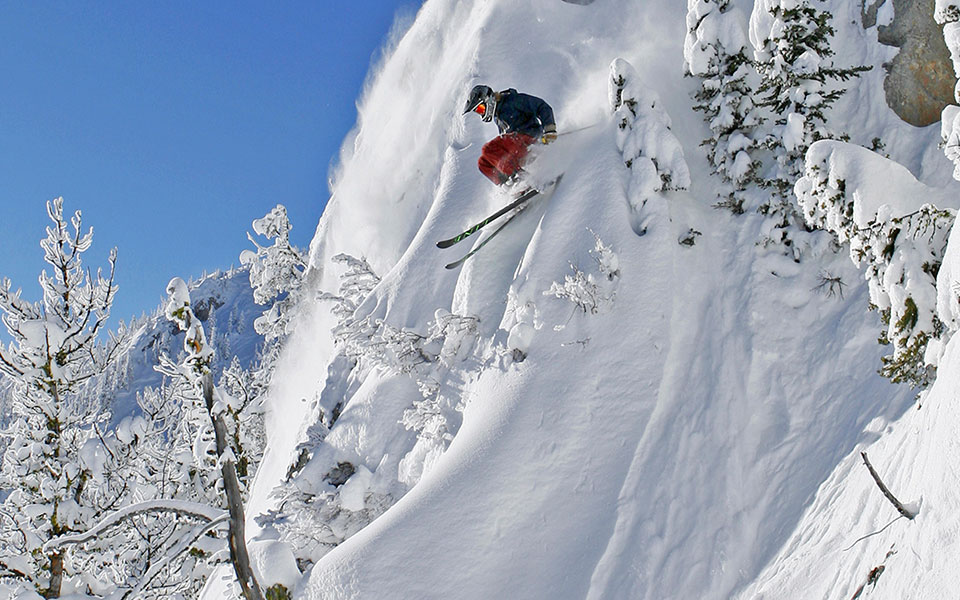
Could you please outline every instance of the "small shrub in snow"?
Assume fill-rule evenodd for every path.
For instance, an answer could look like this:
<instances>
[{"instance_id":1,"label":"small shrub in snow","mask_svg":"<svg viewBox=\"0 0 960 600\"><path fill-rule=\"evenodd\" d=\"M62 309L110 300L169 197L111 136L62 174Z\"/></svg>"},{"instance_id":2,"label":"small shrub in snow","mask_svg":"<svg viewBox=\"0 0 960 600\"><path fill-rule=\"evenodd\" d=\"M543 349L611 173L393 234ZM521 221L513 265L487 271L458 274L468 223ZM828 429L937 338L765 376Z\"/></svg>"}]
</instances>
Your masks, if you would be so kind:
<instances>
[{"instance_id":1,"label":"small shrub in snow","mask_svg":"<svg viewBox=\"0 0 960 600\"><path fill-rule=\"evenodd\" d=\"M427 337L414 331L395 327L381 320L368 317L354 321L349 321L335 331L335 342L343 354L359 362L365 362L372 366L383 368L401 374L413 373L419 365L430 362L435 359L425 348Z\"/></svg>"},{"instance_id":2,"label":"small shrub in snow","mask_svg":"<svg viewBox=\"0 0 960 600\"><path fill-rule=\"evenodd\" d=\"M599 309L612 299L605 296L596 284L594 276L586 274L571 263L572 275L566 275L563 283L554 282L549 290L543 293L547 295L551 295L571 302L584 313L596 314L601 310Z\"/></svg>"},{"instance_id":3,"label":"small shrub in snow","mask_svg":"<svg viewBox=\"0 0 960 600\"><path fill-rule=\"evenodd\" d=\"M590 252L591 256L595 261L601 274L605 275L608 280L612 281L616 279L620 276L620 269L619 256L615 253L611 247L607 246L596 232L590 230L595 239L595 246Z\"/></svg>"},{"instance_id":4,"label":"small shrub in snow","mask_svg":"<svg viewBox=\"0 0 960 600\"><path fill-rule=\"evenodd\" d=\"M597 263L597 270L600 277L593 273L585 273L573 264L569 264L574 274L565 276L563 282L553 282L549 290L545 291L543 295L552 296L570 301L579 309L586 314L597 314L614 300L616 293L613 284L619 277L619 258L611 248L605 245L598 235L594 233L596 244L590 253Z\"/></svg>"},{"instance_id":5,"label":"small shrub in snow","mask_svg":"<svg viewBox=\"0 0 960 600\"><path fill-rule=\"evenodd\" d=\"M843 300L843 289L845 285L840 276L835 276L825 272L821 272L818 276L819 283L813 289L829 298L838 297Z\"/></svg>"},{"instance_id":6,"label":"small shrub in snow","mask_svg":"<svg viewBox=\"0 0 960 600\"><path fill-rule=\"evenodd\" d=\"M690 227L687 232L680 236L678 243L683 246L691 247L695 245L696 238L702 235L702 233Z\"/></svg>"},{"instance_id":7,"label":"small shrub in snow","mask_svg":"<svg viewBox=\"0 0 960 600\"><path fill-rule=\"evenodd\" d=\"M322 292L317 299L337 302L333 313L343 322L350 317L361 303L373 290L379 284L380 279L373 271L366 259L358 258L345 254L339 254L330 259L335 263L343 265L344 271L340 277L341 282L338 294Z\"/></svg>"}]
</instances>

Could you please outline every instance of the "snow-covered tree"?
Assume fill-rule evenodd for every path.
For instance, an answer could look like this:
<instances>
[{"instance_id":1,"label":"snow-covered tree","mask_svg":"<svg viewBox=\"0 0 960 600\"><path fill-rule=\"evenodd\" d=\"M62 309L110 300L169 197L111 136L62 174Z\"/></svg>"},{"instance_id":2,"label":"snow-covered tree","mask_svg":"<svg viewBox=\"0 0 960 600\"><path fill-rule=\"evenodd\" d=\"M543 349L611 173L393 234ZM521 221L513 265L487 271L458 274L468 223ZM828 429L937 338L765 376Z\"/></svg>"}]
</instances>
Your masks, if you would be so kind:
<instances>
[{"instance_id":1,"label":"snow-covered tree","mask_svg":"<svg viewBox=\"0 0 960 600\"><path fill-rule=\"evenodd\" d=\"M340 278L341 282L338 294L322 292L317 299L333 301L337 304L332 311L344 323L354 312L359 305L373 290L380 283L380 278L373 271L367 260L340 253L331 259L335 264L343 265L344 270Z\"/></svg>"},{"instance_id":2,"label":"snow-covered tree","mask_svg":"<svg viewBox=\"0 0 960 600\"><path fill-rule=\"evenodd\" d=\"M250 268L249 275L255 302L270 305L254 323L256 331L265 337L268 342L286 336L292 311L297 302L307 264L304 252L293 246L289 240L289 233L292 228L284 205L278 205L265 216L253 221L254 232L274 242L269 246L262 246L248 232L248 239L256 246L256 251L246 250L241 253L240 262Z\"/></svg>"},{"instance_id":3,"label":"snow-covered tree","mask_svg":"<svg viewBox=\"0 0 960 600\"><path fill-rule=\"evenodd\" d=\"M88 527L97 515L118 499L120 490L96 485L98 431L110 417L99 398L84 393L84 385L115 362L126 340L121 337L103 336L117 287L113 282L117 250L110 251L108 273L98 270L95 275L82 266L82 256L92 244L92 228L84 233L79 210L69 220L64 217L62 197L46 203L51 223L41 244L52 273L44 270L40 277L43 296L39 304L24 301L8 279L0 282L0 304L4 325L13 341L6 348L0 347L0 373L13 383L12 420L6 432L9 442L0 472L0 486L9 493L0 508L0 576L16 579L48 598L60 597L65 580L79 573L64 549L44 550L45 543Z\"/></svg>"},{"instance_id":4,"label":"snow-covered tree","mask_svg":"<svg viewBox=\"0 0 960 600\"><path fill-rule=\"evenodd\" d=\"M70 547L75 561L83 566L80 579L89 594L95 597L134 598L146 600L196 597L211 571L210 559L225 546L221 530L225 518L210 526L209 512L206 501L206 492L195 468L180 384L158 389L148 388L138 395L139 414L123 419L114 430L100 437L98 470L93 479L117 482L122 492L101 521L85 532L55 540L57 547ZM189 509L191 505L203 507L199 512ZM198 527L205 534L197 536Z\"/></svg>"},{"instance_id":5,"label":"snow-covered tree","mask_svg":"<svg viewBox=\"0 0 960 600\"><path fill-rule=\"evenodd\" d=\"M940 209L926 201L938 199L937 193L919 182L902 166L860 147L833 141L822 141L812 145L807 156L806 175L797 182L796 191L804 216L810 225L833 232L840 243L848 244L852 261L864 269L870 292L871 307L879 311L885 326L879 342L892 345L893 353L883 358L881 373L895 382L906 382L918 387L926 387L935 377L934 358L927 356L928 343L944 334L944 327L937 314L937 276L956 214L953 209Z\"/></svg>"},{"instance_id":6,"label":"snow-covered tree","mask_svg":"<svg viewBox=\"0 0 960 600\"><path fill-rule=\"evenodd\" d=\"M684 51L687 73L701 80L700 89L695 95L695 110L701 111L712 135L701 144L707 148L707 157L716 174L723 180L724 186L718 206L726 207L738 214L744 211L745 196L743 192L755 179L761 163L755 156L761 145L756 138L756 130L762 119L754 98L757 77L751 57L752 50L747 36L745 15L733 6L730 0L688 0L687 28Z\"/></svg>"},{"instance_id":7,"label":"snow-covered tree","mask_svg":"<svg viewBox=\"0 0 960 600\"><path fill-rule=\"evenodd\" d=\"M617 125L617 143L628 171L627 194L633 218L633 228L639 234L643 234L652 218L666 218L665 196L669 191L686 189L690 184L689 169L684 157L682 146L671 130L672 122L656 93L643 84L633 66L625 60L618 58L611 63L608 85L608 97Z\"/></svg>"},{"instance_id":8,"label":"snow-covered tree","mask_svg":"<svg viewBox=\"0 0 960 600\"><path fill-rule=\"evenodd\" d=\"M757 91L760 105L772 112L775 129L765 142L774 150L778 168L766 175L767 184L782 198L788 198L797 179L803 175L803 158L810 145L817 140L842 137L827 126L827 110L847 91L840 85L870 68L865 66L837 67L832 59L834 52L830 44L835 31L831 24L832 16L824 0L760 0L754 7L754 28L751 33L756 50L756 64L762 79ZM779 213L787 220L794 211L784 202L772 201L769 212Z\"/></svg>"},{"instance_id":9,"label":"snow-covered tree","mask_svg":"<svg viewBox=\"0 0 960 600\"><path fill-rule=\"evenodd\" d=\"M260 368L244 369L237 358L233 357L229 367L222 372L218 387L223 395L228 397L225 420L230 438L230 445L237 458L237 471L244 488L248 488L262 457L266 441L263 404L270 373L267 369Z\"/></svg>"},{"instance_id":10,"label":"snow-covered tree","mask_svg":"<svg viewBox=\"0 0 960 600\"><path fill-rule=\"evenodd\" d=\"M316 402L314 422L308 429L297 459L288 471L286 481L274 491L275 509L257 519L262 526L276 532L281 540L295 550L297 561L303 570L378 517L400 498L398 493L416 484L425 472L444 452L461 424L462 397L443 384L444 374L476 350L478 319L438 310L423 332L397 327L362 312L361 308L380 280L365 260L339 254L333 261L343 267L338 293L322 293L320 298L334 303L333 310L339 321L333 331L338 353L329 366L328 384ZM412 447L406 447L396 471L373 470L379 459L370 456L366 466L326 441L351 393L369 377L412 379L421 393L401 415L396 436L403 440L403 429L416 433Z\"/></svg>"},{"instance_id":11,"label":"snow-covered tree","mask_svg":"<svg viewBox=\"0 0 960 600\"><path fill-rule=\"evenodd\" d=\"M210 367L214 354L208 342L202 325L191 307L190 297L186 282L175 277L168 286L168 299L165 311L167 318L185 332L184 344L185 358L177 365L166 359L164 369L170 375L180 374L192 383L197 394L201 398L213 430L213 447L220 476L217 488L221 488L229 515L228 541L230 557L242 595L247 600L263 600L263 593L252 570L246 544L243 493L238 469L239 459L231 441L243 438L238 434L231 437L232 428L227 426L227 416L238 415L237 407L230 397L214 386Z\"/></svg>"},{"instance_id":12,"label":"snow-covered tree","mask_svg":"<svg viewBox=\"0 0 960 600\"><path fill-rule=\"evenodd\" d=\"M566 275L563 282L553 282L550 288L542 293L546 296L550 296L566 300L574 304L574 306L585 314L597 314L609 306L616 298L616 289L620 275L618 255L594 232L595 245L590 254L596 264L596 271L585 272L575 265L571 264L572 275Z\"/></svg>"}]
</instances>

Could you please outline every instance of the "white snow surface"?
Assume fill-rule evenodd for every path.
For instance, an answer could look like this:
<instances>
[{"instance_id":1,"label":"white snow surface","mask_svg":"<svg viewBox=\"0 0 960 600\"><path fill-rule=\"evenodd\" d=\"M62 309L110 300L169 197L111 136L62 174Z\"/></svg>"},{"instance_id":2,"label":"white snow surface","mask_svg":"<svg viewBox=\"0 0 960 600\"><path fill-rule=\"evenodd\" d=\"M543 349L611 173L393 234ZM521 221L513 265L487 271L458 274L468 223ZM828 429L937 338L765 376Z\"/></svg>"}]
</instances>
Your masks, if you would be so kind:
<instances>
[{"instance_id":1,"label":"white snow surface","mask_svg":"<svg viewBox=\"0 0 960 600\"><path fill-rule=\"evenodd\" d=\"M827 233L810 235L804 264L759 246L763 219L712 209L716 193L700 143L709 133L691 103L696 81L683 75L686 4L675 0L605 0L584 6L551 0L428 0L371 76L310 252L309 284L318 291L337 291L339 252L366 258L382 280L357 313L425 335L438 310L479 319L474 349L433 371L437 388L460 402L463 422L449 424L452 440L442 454L398 423L422 394L411 376L376 368L348 380L336 357L329 304L308 299L278 367L268 413L269 446L251 495L250 517L275 506L271 493L283 480L314 420L316 399L336 395L345 408L312 460L349 461L359 469L341 493L345 508L359 509L371 495L390 495L397 503L306 570L295 586L290 553L250 522L261 583L282 582L304 599L497 598L606 599L849 598L874 567L886 560L889 568L869 590L878 598L949 597L957 561L956 438L959 341L948 344L937 383L918 408L914 393L880 378L879 318L867 310L867 287L845 253L833 251ZM565 177L459 271L442 268L472 244L439 251L434 244L501 207L506 198L475 170L481 144L495 134L492 127L460 112L466 92L477 82L532 93L553 104L561 133L596 123L545 148L529 168L534 182ZM881 136L888 154L927 187L957 192L951 165L937 147L939 127L917 129L902 123L884 104L882 64L892 53L859 25L860 2L834 0L837 61L875 65L838 104L833 119L860 145ZM638 206L607 98L608 69L616 58L628 61L670 125L652 144L679 142L690 181L685 190L657 191ZM593 315L546 291L577 269L599 275L613 263L619 271L601 287L607 299ZM858 461L864 448L904 502L922 501L916 521L903 521L845 551L855 540L897 516ZM843 297L816 293L823 273L843 277ZM955 243L946 266L958 286ZM701 233L690 247L677 243L690 229ZM600 238L609 252L599 264L593 252ZM940 301L956 320L956 294ZM282 573L270 574L271 556L282 556ZM749 0L735 3L745 16L752 13ZM205 598L223 591L212 583Z\"/></svg>"}]
</instances>

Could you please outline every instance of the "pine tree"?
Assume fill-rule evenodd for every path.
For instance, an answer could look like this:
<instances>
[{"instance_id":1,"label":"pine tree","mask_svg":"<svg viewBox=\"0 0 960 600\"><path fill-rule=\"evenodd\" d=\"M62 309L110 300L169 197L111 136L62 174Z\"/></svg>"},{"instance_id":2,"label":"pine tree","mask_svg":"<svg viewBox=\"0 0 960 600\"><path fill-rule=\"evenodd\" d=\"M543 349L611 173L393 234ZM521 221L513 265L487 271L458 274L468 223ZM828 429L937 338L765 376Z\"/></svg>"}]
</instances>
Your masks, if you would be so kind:
<instances>
[{"instance_id":1,"label":"pine tree","mask_svg":"<svg viewBox=\"0 0 960 600\"><path fill-rule=\"evenodd\" d=\"M771 111L777 130L765 141L776 155L777 167L767 178L767 184L778 196L767 208L768 212L779 214L786 226L789 221L796 221L796 210L788 199L792 194L793 185L803 173L803 158L811 144L820 139L833 139L841 137L826 126L827 110L847 91L836 84L858 76L871 67L859 66L844 68L836 67L831 59L834 54L830 43L836 29L830 24L832 16L821 0L767 0L766 5L772 19L770 27L757 51L757 64L762 80L758 89L759 105ZM755 10L763 10L759 2Z\"/></svg>"},{"instance_id":2,"label":"pine tree","mask_svg":"<svg viewBox=\"0 0 960 600\"><path fill-rule=\"evenodd\" d=\"M839 243L848 244L851 258L858 267L864 268L869 287L871 308L879 311L885 327L878 340L892 347L892 353L882 358L881 374L898 383L905 382L917 387L925 387L934 381L936 369L927 362L926 351L930 341L941 338L946 329L937 312L937 276L946 251L947 242L956 218L956 211L923 203L910 212L895 216L890 205L870 196L876 189L863 189L847 183L848 176L862 180L862 173L886 173L892 190L915 189L914 198L927 199L931 194L905 168L864 148L832 141L822 141L812 146L807 156L806 175L797 182L796 190L803 213L810 225L834 233ZM890 200L902 207L905 198L895 197ZM868 210L862 203L875 207Z\"/></svg>"},{"instance_id":3,"label":"pine tree","mask_svg":"<svg viewBox=\"0 0 960 600\"><path fill-rule=\"evenodd\" d=\"M702 112L712 135L701 144L707 148L707 157L714 171L725 184L718 206L728 208L736 214L744 213L745 191L755 180L761 163L755 156L761 146L756 137L756 131L762 120L754 100L754 91L756 75L751 58L748 54L750 48L745 29L746 18L726 0L689 0L687 19L688 32L685 43L685 57L687 73L701 79L700 89L695 95L694 109Z\"/></svg>"},{"instance_id":4,"label":"pine tree","mask_svg":"<svg viewBox=\"0 0 960 600\"><path fill-rule=\"evenodd\" d=\"M185 357L177 366L168 360L164 361L164 371L172 375L179 373L192 383L197 394L201 399L213 430L213 447L220 476L217 487L221 489L230 517L228 539L230 558L244 600L264 600L263 592L253 572L246 544L245 531L244 498L240 479L239 460L231 441L239 439L239 431L232 434L226 416L237 413L230 397L214 386L210 366L214 358L214 352L207 340L203 326L192 310L187 284L181 278L174 278L168 285L168 299L165 311L167 318L174 323L185 333L184 342Z\"/></svg>"},{"instance_id":5,"label":"pine tree","mask_svg":"<svg viewBox=\"0 0 960 600\"><path fill-rule=\"evenodd\" d=\"M270 305L254 323L255 330L266 338L267 342L284 337L287 333L292 311L299 298L299 293L307 265L305 253L291 244L289 240L289 233L292 228L283 205L277 205L270 213L253 222L254 232L274 242L271 246L261 246L248 232L248 239L256 246L256 251L246 250L240 256L241 263L249 267L249 276L256 303Z\"/></svg>"},{"instance_id":6,"label":"pine tree","mask_svg":"<svg viewBox=\"0 0 960 600\"><path fill-rule=\"evenodd\" d=\"M215 491L215 486L198 485L188 422L183 401L183 384L177 382L159 389L148 388L138 395L139 414L124 418L115 429L100 436L102 459L91 480L99 483L98 489L116 489L112 510L89 531L57 540L60 547L69 546L74 563L82 569L81 582L94 596L121 599L156 600L196 597L213 567L213 558L221 553L225 545L219 522L210 528L207 518L182 508L189 505L206 507L208 491Z\"/></svg>"},{"instance_id":7,"label":"pine tree","mask_svg":"<svg viewBox=\"0 0 960 600\"><path fill-rule=\"evenodd\" d=\"M16 579L48 598L60 597L63 580L78 573L63 549L45 550L45 543L83 529L105 508L100 502L117 501L97 492L91 480L95 477L98 432L110 416L98 398L85 393L85 385L112 365L120 354L126 339L112 336L102 340L116 290L114 283L116 248L109 255L109 271L105 277L99 269L94 277L82 264L82 256L92 244L92 229L83 233L80 210L68 222L63 213L63 201L61 197L46 204L51 223L41 244L52 274L44 270L40 277L43 299L35 304L23 300L6 278L0 285L0 308L5 326L13 341L7 348L0 347L0 373L13 383L12 420L6 432L10 442L3 459L0 483L10 494L0 508L0 566L3 576Z\"/></svg>"}]
</instances>

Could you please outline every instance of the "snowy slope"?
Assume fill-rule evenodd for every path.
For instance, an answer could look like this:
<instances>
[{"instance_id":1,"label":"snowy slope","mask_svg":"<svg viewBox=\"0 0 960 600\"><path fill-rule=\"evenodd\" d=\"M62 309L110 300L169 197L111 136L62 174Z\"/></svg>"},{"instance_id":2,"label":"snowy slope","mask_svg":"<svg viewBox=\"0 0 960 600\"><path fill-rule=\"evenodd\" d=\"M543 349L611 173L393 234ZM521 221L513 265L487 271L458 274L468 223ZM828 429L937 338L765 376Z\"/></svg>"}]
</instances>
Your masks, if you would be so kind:
<instances>
[{"instance_id":1,"label":"snowy slope","mask_svg":"<svg viewBox=\"0 0 960 600\"><path fill-rule=\"evenodd\" d=\"M960 510L955 492L958 476L956 465L960 455L956 431L960 416L956 400L960 389L960 338L953 336L941 359L937 380L918 404L895 423L876 422L870 427L878 433L877 441L862 444L838 465L819 491L784 548L742 596L746 598L944 598L956 596ZM938 278L943 319L958 310L957 291L960 287L960 240L954 228L946 258ZM865 452L893 494L917 513L913 520L900 517L893 504L884 497L861 460L860 451Z\"/></svg>"},{"instance_id":2,"label":"snowy slope","mask_svg":"<svg viewBox=\"0 0 960 600\"><path fill-rule=\"evenodd\" d=\"M866 311L868 290L845 253L833 251L826 232L805 237L808 260L798 265L774 249L760 247L763 219L711 209L716 193L699 143L708 134L690 99L695 82L683 76L684 2L611 0L580 6L552 0L429 0L369 84L354 137L347 142L332 196L311 247L311 286L336 293L341 269L332 259L341 252L366 259L382 280L352 316L384 335L385 326L426 336L442 312L477 319L474 333L441 338L429 361L407 364L343 355L330 332L338 323L328 302L309 300L276 374L268 426L270 442L248 510L252 516L276 507L288 470L304 447L311 458L291 484L312 499L328 493L348 517L342 530L317 523L310 539L334 540L328 547L276 549L283 528L264 525L253 545L265 584L283 582L303 598L730 598L754 583L774 597L802 598L807 579L784 587L762 571L780 552L796 558L799 541L785 546L824 482L856 467L851 450L876 440L912 406L913 394L879 377L878 317ZM465 92L476 82L542 95L555 107L561 132L599 122L548 147L529 170L541 181L564 171L563 180L458 272L442 268L463 249L439 251L433 245L506 202L474 168L481 144L495 133L489 127L459 114ZM951 166L936 148L940 130L904 126L883 104L881 63L892 54L859 24L860 3L836 0L837 56L875 66L842 101L834 118L856 143L883 137L889 153L929 186L949 187ZM673 167L690 172L689 186L637 203L637 170L627 166L608 98L609 65L616 57L632 62L650 104L649 118L673 125L655 132L654 146L683 148ZM594 276L601 294L595 314L549 292L577 269ZM403 426L426 384L437 404L436 431ZM816 292L824 273L844 279L843 296ZM357 469L337 492L328 476L343 462ZM610 257L598 261L597 238L616 255L619 273L610 272ZM856 514L867 530L887 506ZM893 469L895 447L875 459ZM677 243L692 229L699 233L691 247ZM343 412L328 431L329 415L338 402ZM353 536L360 514L373 521ZM299 578L290 553L297 555L305 576Z\"/></svg>"}]
</instances>

